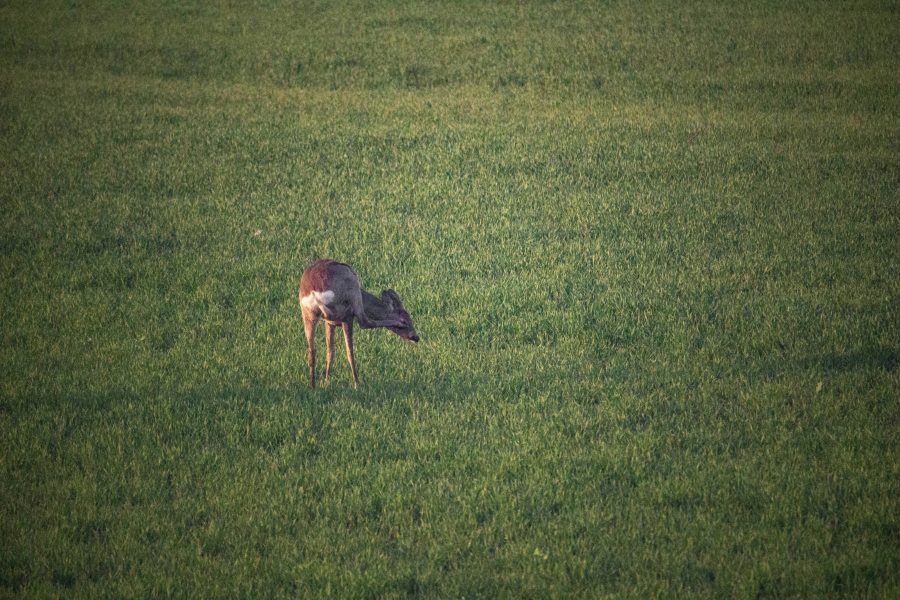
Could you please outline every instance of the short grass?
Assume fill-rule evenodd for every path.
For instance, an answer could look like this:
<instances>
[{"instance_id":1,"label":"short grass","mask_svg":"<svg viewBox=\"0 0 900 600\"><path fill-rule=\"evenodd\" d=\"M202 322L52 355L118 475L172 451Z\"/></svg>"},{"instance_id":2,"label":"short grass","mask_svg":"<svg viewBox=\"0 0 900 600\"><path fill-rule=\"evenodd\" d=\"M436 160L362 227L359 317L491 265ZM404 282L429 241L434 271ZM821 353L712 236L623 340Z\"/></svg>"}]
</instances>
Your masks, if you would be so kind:
<instances>
[{"instance_id":1,"label":"short grass","mask_svg":"<svg viewBox=\"0 0 900 600\"><path fill-rule=\"evenodd\" d=\"M898 14L895 2L304 3L12 2L0 5L0 596L397 597L899 596L900 592L900 463L898 453L900 322ZM303 265L321 255L351 262L371 290L393 287L403 296L424 341L414 347L383 331L357 332L362 387L355 392L342 354L330 387L309 391L296 289Z\"/></svg>"}]
</instances>

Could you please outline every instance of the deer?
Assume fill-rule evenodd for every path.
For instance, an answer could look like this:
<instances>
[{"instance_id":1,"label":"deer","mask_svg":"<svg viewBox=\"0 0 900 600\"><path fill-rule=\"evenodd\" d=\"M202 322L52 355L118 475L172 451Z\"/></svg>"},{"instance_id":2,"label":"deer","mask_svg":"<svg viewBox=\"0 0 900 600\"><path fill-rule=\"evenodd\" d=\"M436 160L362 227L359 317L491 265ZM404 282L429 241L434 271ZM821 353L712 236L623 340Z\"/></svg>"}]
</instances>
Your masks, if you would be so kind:
<instances>
[{"instance_id":1,"label":"deer","mask_svg":"<svg viewBox=\"0 0 900 600\"><path fill-rule=\"evenodd\" d=\"M384 328L406 340L418 343L419 337L409 315L396 292L391 289L384 289L378 297L361 288L358 276L349 265L329 259L321 259L313 262L304 271L300 279L299 298L308 350L309 383L311 388L315 388L316 382L315 364L316 354L314 340L318 320L324 320L326 345L325 384L329 382L333 357L334 332L338 324L342 327L347 356L352 376L354 389L358 389L359 381L353 350L353 325L355 319L363 329Z\"/></svg>"}]
</instances>

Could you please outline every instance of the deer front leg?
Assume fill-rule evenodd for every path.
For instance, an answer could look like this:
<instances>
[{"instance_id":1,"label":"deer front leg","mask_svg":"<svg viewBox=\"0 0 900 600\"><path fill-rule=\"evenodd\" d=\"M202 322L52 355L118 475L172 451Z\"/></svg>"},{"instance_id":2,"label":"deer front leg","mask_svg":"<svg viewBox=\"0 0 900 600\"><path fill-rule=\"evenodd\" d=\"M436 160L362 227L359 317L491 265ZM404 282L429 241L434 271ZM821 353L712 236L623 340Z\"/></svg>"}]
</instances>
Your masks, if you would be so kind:
<instances>
[{"instance_id":1,"label":"deer front leg","mask_svg":"<svg viewBox=\"0 0 900 600\"><path fill-rule=\"evenodd\" d=\"M353 323L351 319L342 324L347 355L353 379L354 388L358 388L359 383L357 370L355 364L353 350Z\"/></svg>"},{"instance_id":2,"label":"deer front leg","mask_svg":"<svg viewBox=\"0 0 900 600\"><path fill-rule=\"evenodd\" d=\"M315 348L314 343L315 331L317 319L305 314L303 319L305 334L308 346L308 357L309 377L310 387L315 389Z\"/></svg>"},{"instance_id":3,"label":"deer front leg","mask_svg":"<svg viewBox=\"0 0 900 600\"><path fill-rule=\"evenodd\" d=\"M329 382L330 373L333 359L333 349L335 325L325 320L326 357L325 370L325 375L324 379L326 386Z\"/></svg>"}]
</instances>

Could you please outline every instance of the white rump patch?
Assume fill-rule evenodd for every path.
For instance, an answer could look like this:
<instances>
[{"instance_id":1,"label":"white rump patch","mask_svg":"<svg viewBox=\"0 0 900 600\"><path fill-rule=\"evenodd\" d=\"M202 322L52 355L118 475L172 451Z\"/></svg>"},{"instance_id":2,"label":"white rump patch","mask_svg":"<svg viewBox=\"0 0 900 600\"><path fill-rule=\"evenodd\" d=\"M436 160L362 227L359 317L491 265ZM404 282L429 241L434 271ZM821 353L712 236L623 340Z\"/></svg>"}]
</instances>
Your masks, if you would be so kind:
<instances>
[{"instance_id":1,"label":"white rump patch","mask_svg":"<svg viewBox=\"0 0 900 600\"><path fill-rule=\"evenodd\" d=\"M302 306L308 309L312 309L330 305L334 299L335 295L333 291L327 290L321 292L317 291L313 291L305 297L301 298L300 302Z\"/></svg>"}]
</instances>

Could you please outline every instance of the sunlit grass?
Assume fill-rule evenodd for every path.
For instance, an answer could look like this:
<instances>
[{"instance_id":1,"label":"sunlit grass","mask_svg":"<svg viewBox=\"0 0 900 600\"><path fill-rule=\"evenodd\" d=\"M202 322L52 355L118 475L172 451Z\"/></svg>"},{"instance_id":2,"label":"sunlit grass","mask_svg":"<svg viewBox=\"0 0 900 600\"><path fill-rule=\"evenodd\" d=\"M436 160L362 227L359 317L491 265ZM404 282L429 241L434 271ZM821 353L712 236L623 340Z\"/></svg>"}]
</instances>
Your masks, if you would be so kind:
<instances>
[{"instance_id":1,"label":"sunlit grass","mask_svg":"<svg viewBox=\"0 0 900 600\"><path fill-rule=\"evenodd\" d=\"M8 4L0 9L0 271L2 275L0 387L0 590L11 595L448 597L897 595L897 518L898 272L896 38L890 6L606 3L590 10L575 4L323 5L185 9L175 3L150 7ZM309 391L296 289L304 264L323 255L350 262L370 289L395 288L414 318L423 342L414 347L383 331L359 331L356 344L361 389L354 391L341 353L330 386Z\"/></svg>"}]
</instances>

